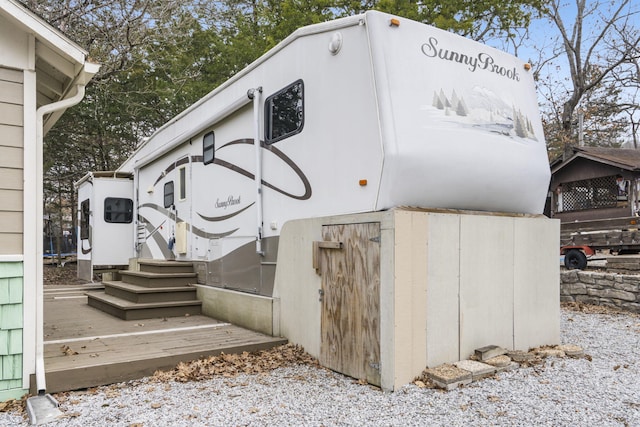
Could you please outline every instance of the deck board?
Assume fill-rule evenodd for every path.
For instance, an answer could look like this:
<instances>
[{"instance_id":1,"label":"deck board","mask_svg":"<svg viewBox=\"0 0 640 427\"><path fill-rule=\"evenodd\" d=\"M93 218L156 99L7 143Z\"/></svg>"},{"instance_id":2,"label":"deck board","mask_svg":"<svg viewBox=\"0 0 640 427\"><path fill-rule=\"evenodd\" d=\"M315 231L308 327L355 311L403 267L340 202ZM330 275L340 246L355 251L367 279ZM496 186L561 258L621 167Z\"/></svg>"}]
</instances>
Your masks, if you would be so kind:
<instances>
[{"instance_id":1,"label":"deck board","mask_svg":"<svg viewBox=\"0 0 640 427\"><path fill-rule=\"evenodd\" d=\"M151 375L157 370L171 369L181 362L224 353L228 354L266 349L286 343L285 339L265 335L201 315L174 318L133 320L125 321L88 306L85 292L101 290L99 285L68 287L45 287L44 350L47 392L56 392L91 387L135 379ZM78 354L70 354L63 352L67 348ZM36 386L32 377L32 393Z\"/></svg>"}]
</instances>

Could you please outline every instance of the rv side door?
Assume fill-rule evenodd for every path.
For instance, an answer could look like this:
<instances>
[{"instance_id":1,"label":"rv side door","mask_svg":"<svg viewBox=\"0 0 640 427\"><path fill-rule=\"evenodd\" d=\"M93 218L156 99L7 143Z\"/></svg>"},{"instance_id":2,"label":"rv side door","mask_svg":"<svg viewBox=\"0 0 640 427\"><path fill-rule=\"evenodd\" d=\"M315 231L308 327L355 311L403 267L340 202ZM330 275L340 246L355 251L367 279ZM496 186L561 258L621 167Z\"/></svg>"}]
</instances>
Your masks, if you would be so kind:
<instances>
[{"instance_id":1,"label":"rv side door","mask_svg":"<svg viewBox=\"0 0 640 427\"><path fill-rule=\"evenodd\" d=\"M174 196L175 232L174 230L175 242L175 246L174 251L177 257L190 257L190 234L188 231L192 222L191 213L191 205L192 201L190 196L191 188L191 164L189 156L179 158L176 162L176 184Z\"/></svg>"}]
</instances>

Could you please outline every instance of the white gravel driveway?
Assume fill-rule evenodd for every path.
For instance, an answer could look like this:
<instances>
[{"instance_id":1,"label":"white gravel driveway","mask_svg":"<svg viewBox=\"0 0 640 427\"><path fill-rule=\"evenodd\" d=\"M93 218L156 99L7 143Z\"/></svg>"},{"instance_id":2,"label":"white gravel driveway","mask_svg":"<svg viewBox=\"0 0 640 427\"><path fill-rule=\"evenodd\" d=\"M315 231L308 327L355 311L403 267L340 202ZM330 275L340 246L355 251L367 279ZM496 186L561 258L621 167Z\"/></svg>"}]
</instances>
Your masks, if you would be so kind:
<instances>
[{"instance_id":1,"label":"white gravel driveway","mask_svg":"<svg viewBox=\"0 0 640 427\"><path fill-rule=\"evenodd\" d=\"M333 372L306 365L284 367L262 374L231 377L218 376L211 380L184 382L159 382L150 378L86 391L68 393L58 396L66 418L52 422L46 426L114 426L137 427L166 426L498 426L640 426L640 317L628 314L601 314L576 312L563 309L561 313L561 342L582 346L591 359L549 358L544 364L503 373L449 392L408 385L393 393L385 393ZM27 426L27 421L20 415L0 412L0 426Z\"/></svg>"}]
</instances>

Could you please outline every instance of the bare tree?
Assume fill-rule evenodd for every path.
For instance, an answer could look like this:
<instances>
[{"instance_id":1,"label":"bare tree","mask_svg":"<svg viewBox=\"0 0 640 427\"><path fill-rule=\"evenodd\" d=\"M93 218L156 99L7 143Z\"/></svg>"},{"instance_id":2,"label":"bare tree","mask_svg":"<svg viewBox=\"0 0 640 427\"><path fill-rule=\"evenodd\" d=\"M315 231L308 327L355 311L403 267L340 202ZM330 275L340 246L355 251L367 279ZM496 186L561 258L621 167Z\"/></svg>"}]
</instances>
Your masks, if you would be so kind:
<instances>
[{"instance_id":1,"label":"bare tree","mask_svg":"<svg viewBox=\"0 0 640 427\"><path fill-rule=\"evenodd\" d=\"M549 0L547 17L559 35L553 53L548 57L557 59L546 65L558 64L557 58L566 60L566 68L556 65L558 74L566 73L566 83L562 89L547 86L544 91L548 101L551 96L555 97L554 102L561 102L559 122L554 125L559 131L555 142L566 146L573 141L576 124L575 115L577 109L592 110L592 106L582 106L590 98L599 98L594 95L599 89L617 87L616 75L637 59L640 37L633 18L639 13L640 6L634 0L617 0L606 2L595 0L575 0L572 6L562 0ZM610 118L621 112L608 108ZM542 79L538 81L544 86L545 81ZM560 81L555 79L556 84Z\"/></svg>"},{"instance_id":2,"label":"bare tree","mask_svg":"<svg viewBox=\"0 0 640 427\"><path fill-rule=\"evenodd\" d=\"M630 127L630 141L635 149L638 149L638 132L640 128L640 47L637 42L638 36L640 29L636 28L631 31L624 27L617 29L620 37L622 49L630 52L626 65L619 70L615 70L614 75L615 80L624 90L628 95L626 102L620 105L620 109L627 117Z\"/></svg>"}]
</instances>

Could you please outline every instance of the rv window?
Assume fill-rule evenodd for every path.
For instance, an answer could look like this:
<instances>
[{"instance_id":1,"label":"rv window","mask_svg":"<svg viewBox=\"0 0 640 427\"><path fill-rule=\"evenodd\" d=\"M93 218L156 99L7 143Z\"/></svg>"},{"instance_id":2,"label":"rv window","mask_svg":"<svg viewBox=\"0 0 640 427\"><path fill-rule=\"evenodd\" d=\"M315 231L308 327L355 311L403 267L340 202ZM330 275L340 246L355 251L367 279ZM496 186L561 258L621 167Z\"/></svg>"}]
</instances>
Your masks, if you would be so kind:
<instances>
[{"instance_id":1,"label":"rv window","mask_svg":"<svg viewBox=\"0 0 640 427\"><path fill-rule=\"evenodd\" d=\"M186 169L185 167L181 167L180 169L179 167L179 200L183 200L186 199Z\"/></svg>"},{"instance_id":2,"label":"rv window","mask_svg":"<svg viewBox=\"0 0 640 427\"><path fill-rule=\"evenodd\" d=\"M104 204L104 220L108 223L131 223L133 218L133 202L131 199L123 198L106 198Z\"/></svg>"},{"instance_id":3,"label":"rv window","mask_svg":"<svg viewBox=\"0 0 640 427\"><path fill-rule=\"evenodd\" d=\"M167 208L171 207L174 203L174 185L173 181L171 181L164 184L164 207Z\"/></svg>"},{"instance_id":4,"label":"rv window","mask_svg":"<svg viewBox=\"0 0 640 427\"><path fill-rule=\"evenodd\" d=\"M271 144L293 135L301 132L304 124L304 86L302 80L298 80L292 84L267 98L265 102L265 143Z\"/></svg>"},{"instance_id":5,"label":"rv window","mask_svg":"<svg viewBox=\"0 0 640 427\"><path fill-rule=\"evenodd\" d=\"M89 198L81 202L80 213L80 237L83 241L89 239L89 235L90 219L89 221L90 213L90 205Z\"/></svg>"},{"instance_id":6,"label":"rv window","mask_svg":"<svg viewBox=\"0 0 640 427\"><path fill-rule=\"evenodd\" d=\"M205 134L203 138L203 162L205 165L214 162L215 153L215 137L213 132L208 132L210 133Z\"/></svg>"}]
</instances>

